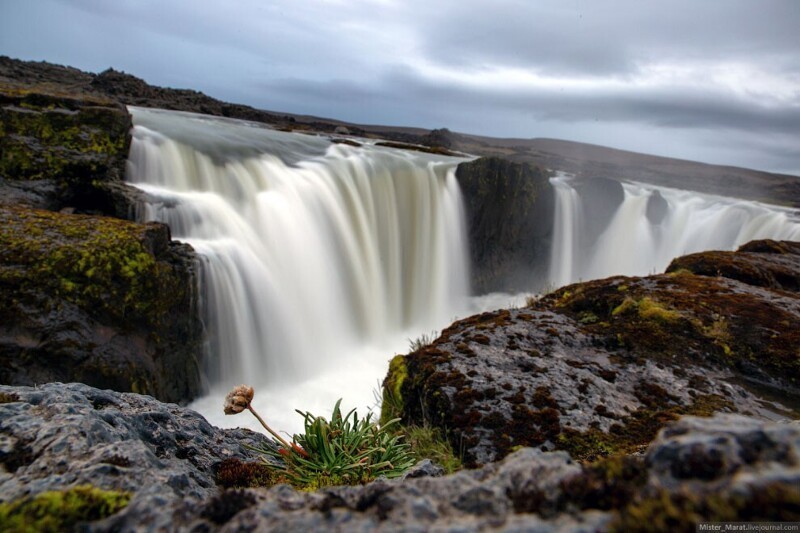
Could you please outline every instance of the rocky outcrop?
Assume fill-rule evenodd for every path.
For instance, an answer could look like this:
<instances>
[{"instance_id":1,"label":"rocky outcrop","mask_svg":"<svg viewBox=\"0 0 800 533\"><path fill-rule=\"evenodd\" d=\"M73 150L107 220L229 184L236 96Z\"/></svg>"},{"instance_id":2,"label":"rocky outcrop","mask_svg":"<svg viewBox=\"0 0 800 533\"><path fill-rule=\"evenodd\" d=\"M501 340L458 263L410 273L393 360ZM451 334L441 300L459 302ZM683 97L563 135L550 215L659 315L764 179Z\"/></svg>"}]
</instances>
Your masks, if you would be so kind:
<instances>
[{"instance_id":1,"label":"rocky outcrop","mask_svg":"<svg viewBox=\"0 0 800 533\"><path fill-rule=\"evenodd\" d=\"M74 380L101 387L152 394L168 401L185 401L199 394L202 328L197 307L193 253L186 245L171 242L168 228L160 224L143 225L107 217L63 214L22 208L0 207L0 383L29 385L54 381Z\"/></svg>"},{"instance_id":2,"label":"rocky outcrop","mask_svg":"<svg viewBox=\"0 0 800 533\"><path fill-rule=\"evenodd\" d=\"M131 117L120 102L43 82L39 85L0 81L0 330L0 383L28 385L53 381L80 381L97 386L153 394L166 401L185 401L193 398L201 391L200 364L203 332L199 316L194 258L189 246L171 242L168 227L158 224L141 225L123 219L132 214L137 192L122 181L130 142Z\"/></svg>"},{"instance_id":3,"label":"rocky outcrop","mask_svg":"<svg viewBox=\"0 0 800 533\"><path fill-rule=\"evenodd\" d=\"M52 383L37 388L0 386L0 501L10 501L47 491L89 484L99 488L133 493L134 497L121 518L128 523L128 528L169 527L171 510L184 500L199 501L210 498L217 493L216 473L223 461L235 458L252 460L256 457L246 446L266 446L266 438L247 430L221 430L212 426L196 412L135 394L123 394L100 390L80 384L63 384Z\"/></svg>"},{"instance_id":4,"label":"rocky outcrop","mask_svg":"<svg viewBox=\"0 0 800 533\"><path fill-rule=\"evenodd\" d=\"M392 402L403 406L399 414L407 424L431 424L447 432L454 449L463 449L466 464L476 466L501 459L517 446L535 446L545 450L564 450L580 461L641 450L667 422L686 414L709 415L715 412L737 412L763 418L797 418L796 403L800 382L800 333L794 325L800 323L800 298L786 280L776 289L771 279L793 279L800 271L800 256L794 243L752 243L728 257L747 276L727 275L727 268L708 276L692 274L685 268L661 275L638 278L617 277L565 287L522 309L501 310L461 320L444 331L438 340L393 362L386 386L401 397ZM690 258L675 261L676 265L698 264ZM767 280L757 285L749 284L750 279Z\"/></svg>"},{"instance_id":5,"label":"rocky outcrop","mask_svg":"<svg viewBox=\"0 0 800 533\"><path fill-rule=\"evenodd\" d=\"M120 394L79 385L50 384L38 389L0 386L0 502L18 501L49 490L62 490L84 485L131 494L130 503L114 515L84 526L93 531L174 530L308 530L312 531L481 530L680 530L694 527L697 521L800 520L800 425L769 423L741 416L718 416L711 419L685 418L664 429L641 457L616 458L581 466L564 453L522 448L497 463L444 477L426 461L411 470L404 479L376 481L363 486L329 488L312 493L296 491L285 484L269 488L225 490L219 483L226 464L258 460L250 447L267 445L264 437L246 430L222 430L211 426L195 412L134 394Z\"/></svg>"},{"instance_id":6,"label":"rocky outcrop","mask_svg":"<svg viewBox=\"0 0 800 533\"><path fill-rule=\"evenodd\" d=\"M800 256L800 243L781 241L764 240L748 243L735 252L712 251L693 254L673 260L666 270L667 274L687 271L700 275L738 280L749 285L795 292L800 292L800 269L798 269L798 256Z\"/></svg>"},{"instance_id":7,"label":"rocky outcrop","mask_svg":"<svg viewBox=\"0 0 800 533\"><path fill-rule=\"evenodd\" d=\"M122 104L193 112L260 122L282 126L293 125L296 119L283 115L277 115L244 105L234 104L221 101L194 90L165 88L149 85L143 80L129 74L112 69L108 69L98 74L88 73L69 67L40 62L22 61L0 55L0 84L4 80L36 87L46 91L66 91L71 95L79 95L84 99L88 98L110 100Z\"/></svg>"},{"instance_id":8,"label":"rocky outcrop","mask_svg":"<svg viewBox=\"0 0 800 533\"><path fill-rule=\"evenodd\" d=\"M532 165L515 163L499 158L482 158L458 165L456 176L461 187L466 209L471 258L473 289L478 294L498 291L513 292L528 290L543 278L547 265L542 263L542 258L548 257L553 220L553 195L548 172Z\"/></svg>"},{"instance_id":9,"label":"rocky outcrop","mask_svg":"<svg viewBox=\"0 0 800 533\"><path fill-rule=\"evenodd\" d=\"M4 193L0 199L0 204L34 207L57 211L65 209L127 217L130 209L123 200L126 194L123 183L126 161L130 143L131 118L124 106L116 101L105 98L66 93L61 89L43 89L22 84L0 83L0 124L2 128L0 139L0 185Z\"/></svg>"}]
</instances>

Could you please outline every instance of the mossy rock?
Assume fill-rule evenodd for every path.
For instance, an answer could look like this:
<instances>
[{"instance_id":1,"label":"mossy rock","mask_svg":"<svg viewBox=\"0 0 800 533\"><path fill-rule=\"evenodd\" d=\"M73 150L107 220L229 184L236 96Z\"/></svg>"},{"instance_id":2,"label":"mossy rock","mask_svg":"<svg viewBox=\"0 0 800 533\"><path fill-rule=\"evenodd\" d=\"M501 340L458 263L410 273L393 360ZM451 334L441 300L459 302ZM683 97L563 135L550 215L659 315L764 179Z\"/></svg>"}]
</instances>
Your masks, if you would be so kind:
<instances>
[{"instance_id":1,"label":"mossy rock","mask_svg":"<svg viewBox=\"0 0 800 533\"><path fill-rule=\"evenodd\" d=\"M61 300L75 304L92 316L114 323L136 323L155 328L168 309L185 296L175 290L181 288L177 275L167 264L157 262L154 250L147 247L152 235L162 230L156 225L143 225L112 218L64 214L32 209L0 208L0 281L7 310L12 309L14 301L22 301L34 294L47 294L52 305Z\"/></svg>"},{"instance_id":2,"label":"mossy rock","mask_svg":"<svg viewBox=\"0 0 800 533\"><path fill-rule=\"evenodd\" d=\"M381 411L379 423L383 425L395 418L402 417L403 409L403 402L402 389L404 381L408 376L404 355L396 355L390 362L389 371L382 385L382 394Z\"/></svg>"},{"instance_id":3,"label":"mossy rock","mask_svg":"<svg viewBox=\"0 0 800 533\"><path fill-rule=\"evenodd\" d=\"M444 330L438 340L405 356L400 393L403 423L433 426L445 434L454 449L463 450L465 465L476 466L497 460L520 446L567 451L575 459L587 463L610 456L642 453L661 428L685 415L710 416L717 412L800 418L796 396L800 386L800 331L794 325L800 322L800 305L796 291L751 284L730 277L698 275L684 270L641 278L618 277L567 286L529 304L527 308L493 311L461 320ZM760 267L770 262L795 273L800 272L800 255L795 255L792 246L776 243L763 252L737 251L735 260L741 262L754 255ZM394 363L385 389L394 396L398 363Z\"/></svg>"},{"instance_id":4,"label":"mossy rock","mask_svg":"<svg viewBox=\"0 0 800 533\"><path fill-rule=\"evenodd\" d=\"M33 497L0 504L0 530L11 533L46 532L54 533L73 530L81 525L106 518L118 512L127 506L131 498L131 494L124 492L103 490L87 485L83 485L63 490L44 492Z\"/></svg>"},{"instance_id":5,"label":"mossy rock","mask_svg":"<svg viewBox=\"0 0 800 533\"><path fill-rule=\"evenodd\" d=\"M155 223L144 225L108 217L63 214L49 211L0 206L0 383L27 385L51 381L80 381L94 386L155 395L163 400L178 402L193 398L200 389L199 363L202 346L202 328L197 314L194 266L183 245L170 244L168 227Z\"/></svg>"},{"instance_id":6,"label":"mossy rock","mask_svg":"<svg viewBox=\"0 0 800 533\"><path fill-rule=\"evenodd\" d=\"M62 94L52 88L26 87L0 82L0 177L17 187L41 184L41 189L52 183L55 190L43 190L46 200L42 207L57 209L68 206L83 210L106 211L112 210L113 194L105 188L108 183L122 181L130 142L131 117L123 105L108 99L76 94Z\"/></svg>"},{"instance_id":7,"label":"mossy rock","mask_svg":"<svg viewBox=\"0 0 800 533\"><path fill-rule=\"evenodd\" d=\"M745 282L740 275L719 276L696 275L686 270L674 270L669 274L651 276L647 278L612 278L563 288L544 299L541 306L553 306L559 311L579 321L590 312L598 318L593 322L582 321L583 330L602 339L605 344L619 348L637 358L661 361L671 365L682 362L688 365L709 364L726 366L759 380L779 382L794 390L800 390L800 331L795 326L799 317L792 302L797 298L791 293L773 293L749 276ZM768 261L760 254L740 254L733 261L750 266ZM800 254L793 258L795 264L793 272L800 273ZM730 265L729 254L722 254L723 265ZM674 261L672 265L689 265L683 259ZM760 256L750 260L747 255Z\"/></svg>"}]
</instances>

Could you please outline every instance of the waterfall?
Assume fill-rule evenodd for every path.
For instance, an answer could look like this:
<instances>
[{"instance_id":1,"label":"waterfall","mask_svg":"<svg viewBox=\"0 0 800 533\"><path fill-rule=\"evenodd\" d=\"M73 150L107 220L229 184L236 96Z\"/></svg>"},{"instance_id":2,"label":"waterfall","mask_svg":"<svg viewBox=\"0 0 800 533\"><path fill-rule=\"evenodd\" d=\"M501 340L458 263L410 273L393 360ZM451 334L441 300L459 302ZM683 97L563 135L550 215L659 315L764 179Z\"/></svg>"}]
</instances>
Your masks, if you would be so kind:
<instances>
[{"instance_id":1,"label":"waterfall","mask_svg":"<svg viewBox=\"0 0 800 533\"><path fill-rule=\"evenodd\" d=\"M549 281L555 287L582 280L597 279L614 275L645 275L662 272L674 258L691 253L709 250L732 250L753 239L800 240L800 211L756 202L629 182L621 184L625 198L608 221L589 220L581 216L592 197L582 197L567 177L559 176L551 179L556 194L556 214ZM581 237L587 233L590 226L597 232L596 224L606 224L594 242L582 242ZM663 206L660 216L649 216L648 211L653 200L658 200Z\"/></svg>"},{"instance_id":2,"label":"waterfall","mask_svg":"<svg viewBox=\"0 0 800 533\"><path fill-rule=\"evenodd\" d=\"M297 430L302 419L293 412L295 408L326 413L342 395L350 406L370 400L394 352L407 352L408 339L444 327L463 311L468 293L468 260L461 195L453 170L461 160L365 145L335 144L321 137L274 131L257 125L190 114L131 108L134 125L127 180L148 195L140 217L168 223L175 239L191 243L201 259L204 314L210 341L207 373L213 387L210 396L195 406L213 421L222 424L220 396L232 385L243 381L256 387L256 402L277 415L279 428ZM234 419L228 426L247 422Z\"/></svg>"},{"instance_id":3,"label":"waterfall","mask_svg":"<svg viewBox=\"0 0 800 533\"><path fill-rule=\"evenodd\" d=\"M242 382L256 387L255 406L277 427L294 433L303 422L293 409L326 414L340 396L346 408L370 405L394 353L407 353L409 341L441 329L463 314L508 305L509 295L488 295L468 300L469 272L463 204L454 171L461 159L383 148L362 140L360 146L333 142L323 137L275 131L256 124L184 113L132 108L134 127L127 180L144 192L147 200L140 208L139 218L168 223L174 238L190 243L199 254L203 311L209 342L206 373L210 384L209 394L191 405L218 426L257 425L257 421L222 417L221 399L230 386ZM755 238L800 240L800 212L770 205L634 183L596 182L582 190L573 179L562 175L552 179L556 201L549 284L553 286L619 274L640 275L663 271L672 258L699 250L732 249Z\"/></svg>"},{"instance_id":4,"label":"waterfall","mask_svg":"<svg viewBox=\"0 0 800 533\"><path fill-rule=\"evenodd\" d=\"M581 201L576 190L570 186L562 175L551 179L551 183L556 191L555 198L553 245L553 251L551 255L550 270L551 274L549 284L554 287L563 286L575 279L576 259L578 248L579 233L581 226Z\"/></svg>"}]
</instances>

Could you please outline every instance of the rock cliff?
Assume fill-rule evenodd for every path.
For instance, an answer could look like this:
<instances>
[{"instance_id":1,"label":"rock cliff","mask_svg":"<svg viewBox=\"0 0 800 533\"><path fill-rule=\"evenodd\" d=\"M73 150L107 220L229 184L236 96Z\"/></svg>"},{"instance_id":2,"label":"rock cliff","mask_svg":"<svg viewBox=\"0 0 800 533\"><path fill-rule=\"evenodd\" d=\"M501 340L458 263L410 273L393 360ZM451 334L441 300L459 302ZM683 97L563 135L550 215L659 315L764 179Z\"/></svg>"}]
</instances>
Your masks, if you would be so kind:
<instances>
[{"instance_id":1,"label":"rock cliff","mask_svg":"<svg viewBox=\"0 0 800 533\"><path fill-rule=\"evenodd\" d=\"M457 166L456 175L464 197L470 246L473 290L479 294L498 291L511 292L531 289L546 272L553 226L553 194L548 172L533 165L516 163L500 158L482 158Z\"/></svg>"},{"instance_id":2,"label":"rock cliff","mask_svg":"<svg viewBox=\"0 0 800 533\"><path fill-rule=\"evenodd\" d=\"M201 387L200 365L203 333L198 310L195 265L191 248L171 241L168 227L158 224L141 225L127 220L138 193L122 181L130 142L131 119L124 105L109 98L89 95L61 86L26 84L0 81L0 336L0 383L31 384L67 380L120 390L147 393L169 401L185 401L196 397Z\"/></svg>"}]
</instances>

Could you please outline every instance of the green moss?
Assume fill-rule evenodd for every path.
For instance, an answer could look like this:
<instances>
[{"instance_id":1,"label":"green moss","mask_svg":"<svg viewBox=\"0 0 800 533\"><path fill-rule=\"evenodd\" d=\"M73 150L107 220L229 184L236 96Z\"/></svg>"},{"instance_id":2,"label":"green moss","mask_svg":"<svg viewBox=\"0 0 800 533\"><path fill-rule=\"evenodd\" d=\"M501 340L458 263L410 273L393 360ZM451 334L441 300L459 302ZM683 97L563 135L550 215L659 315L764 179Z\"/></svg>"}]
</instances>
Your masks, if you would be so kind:
<instances>
[{"instance_id":1,"label":"green moss","mask_svg":"<svg viewBox=\"0 0 800 533\"><path fill-rule=\"evenodd\" d=\"M682 317L680 313L673 309L671 309L662 304L655 301L650 298L646 297L641 299L638 306L638 314L642 319L649 320L654 320L666 323L674 323L679 321Z\"/></svg>"},{"instance_id":2,"label":"green moss","mask_svg":"<svg viewBox=\"0 0 800 533\"><path fill-rule=\"evenodd\" d=\"M0 404L11 403L19 401L19 396L15 393L10 393L0 392Z\"/></svg>"},{"instance_id":3,"label":"green moss","mask_svg":"<svg viewBox=\"0 0 800 533\"><path fill-rule=\"evenodd\" d=\"M71 530L81 523L99 520L112 515L124 508L129 503L131 495L125 492L101 490L88 485L84 485L61 491L44 492L34 497L0 504L0 530L10 532L58 532Z\"/></svg>"},{"instance_id":4,"label":"green moss","mask_svg":"<svg viewBox=\"0 0 800 533\"><path fill-rule=\"evenodd\" d=\"M625 314L638 307L636 300L627 296L620 304L613 309L611 315L614 316Z\"/></svg>"},{"instance_id":5,"label":"green moss","mask_svg":"<svg viewBox=\"0 0 800 533\"><path fill-rule=\"evenodd\" d=\"M585 432L581 432L568 428L564 428L562 432L558 436L555 443L557 449L567 451L573 459L584 462L593 461L599 458L611 456L619 453L616 440L600 430L595 429L591 429Z\"/></svg>"},{"instance_id":6,"label":"green moss","mask_svg":"<svg viewBox=\"0 0 800 533\"><path fill-rule=\"evenodd\" d=\"M441 465L444 469L446 474L450 474L462 468L462 462L460 456L456 454L451 445L442 435L439 429L428 427L413 426L400 428L402 432L406 437L406 441L411 445L411 450L417 461L425 459L429 459L435 463Z\"/></svg>"},{"instance_id":7,"label":"green moss","mask_svg":"<svg viewBox=\"0 0 800 533\"><path fill-rule=\"evenodd\" d=\"M651 320L666 323L674 323L679 321L682 317L680 313L648 297L644 297L638 300L627 296L620 304L613 309L611 315L614 316L622 315L636 311L638 317L644 320Z\"/></svg>"},{"instance_id":8,"label":"green moss","mask_svg":"<svg viewBox=\"0 0 800 533\"><path fill-rule=\"evenodd\" d=\"M396 418L401 418L403 413L403 403L402 386L408 376L404 355L396 355L390 362L389 371L383 383L382 394L381 412L379 423L383 425Z\"/></svg>"},{"instance_id":9,"label":"green moss","mask_svg":"<svg viewBox=\"0 0 800 533\"><path fill-rule=\"evenodd\" d=\"M0 83L0 95L10 104L0 108L0 175L10 179L23 180L53 179L59 182L80 181L103 175L112 167L119 166L127 154L129 143L130 118L125 110L106 101L87 99L77 100L62 96L33 91L16 91Z\"/></svg>"},{"instance_id":10,"label":"green moss","mask_svg":"<svg viewBox=\"0 0 800 533\"><path fill-rule=\"evenodd\" d=\"M698 495L687 492L670 493L664 490L648 497L636 499L617 513L609 528L612 531L636 532L641 531L694 531L699 522L792 522L800 520L800 487L776 482L745 493L731 493Z\"/></svg>"},{"instance_id":11,"label":"green moss","mask_svg":"<svg viewBox=\"0 0 800 533\"><path fill-rule=\"evenodd\" d=\"M123 323L129 320L155 325L181 294L181 282L167 264L159 263L145 246L147 227L118 219L61 214L46 211L0 208L0 286L5 292L4 297L18 298L47 296L52 306L62 299L78 306L94 316L112 318Z\"/></svg>"}]
</instances>

